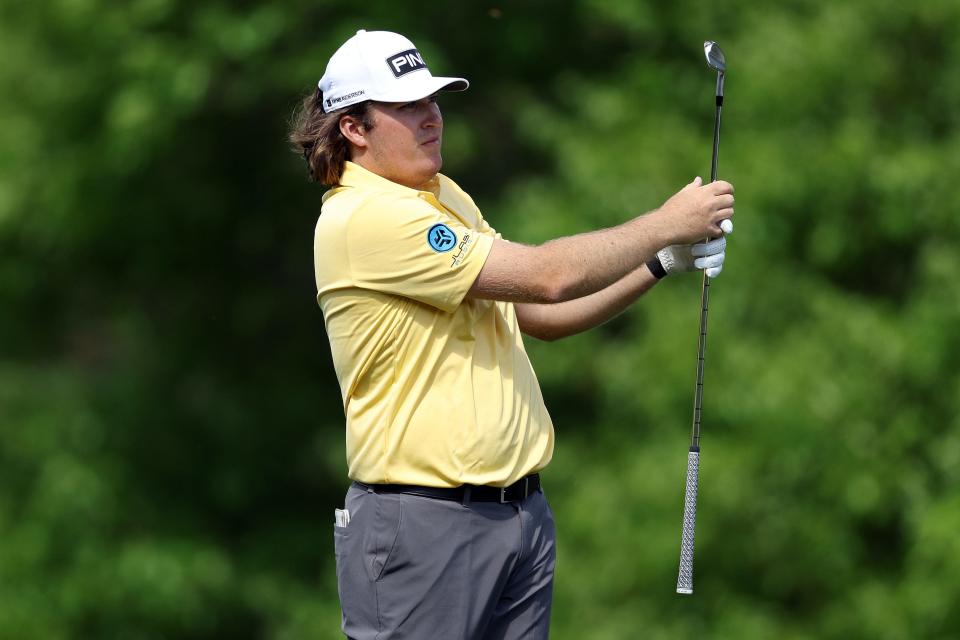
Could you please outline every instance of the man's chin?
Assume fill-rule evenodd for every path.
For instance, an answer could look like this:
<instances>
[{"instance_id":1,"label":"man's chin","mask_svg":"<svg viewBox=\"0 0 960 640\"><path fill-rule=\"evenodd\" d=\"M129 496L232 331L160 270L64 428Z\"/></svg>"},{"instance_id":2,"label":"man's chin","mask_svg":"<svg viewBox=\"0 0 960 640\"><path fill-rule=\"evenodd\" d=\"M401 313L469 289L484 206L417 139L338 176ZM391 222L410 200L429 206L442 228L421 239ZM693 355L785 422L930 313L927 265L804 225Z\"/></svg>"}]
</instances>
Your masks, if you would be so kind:
<instances>
[{"instance_id":1,"label":"man's chin","mask_svg":"<svg viewBox=\"0 0 960 640\"><path fill-rule=\"evenodd\" d=\"M422 187L435 178L441 169L442 162L439 158L435 161L425 162L416 165L417 170L408 174L407 178L408 182L401 180L394 179L395 182L416 188Z\"/></svg>"},{"instance_id":2,"label":"man's chin","mask_svg":"<svg viewBox=\"0 0 960 640\"><path fill-rule=\"evenodd\" d=\"M433 178L438 173L439 173L442 167L442 157L438 152L436 155L428 158L424 165L424 174L429 174L428 180Z\"/></svg>"}]
</instances>

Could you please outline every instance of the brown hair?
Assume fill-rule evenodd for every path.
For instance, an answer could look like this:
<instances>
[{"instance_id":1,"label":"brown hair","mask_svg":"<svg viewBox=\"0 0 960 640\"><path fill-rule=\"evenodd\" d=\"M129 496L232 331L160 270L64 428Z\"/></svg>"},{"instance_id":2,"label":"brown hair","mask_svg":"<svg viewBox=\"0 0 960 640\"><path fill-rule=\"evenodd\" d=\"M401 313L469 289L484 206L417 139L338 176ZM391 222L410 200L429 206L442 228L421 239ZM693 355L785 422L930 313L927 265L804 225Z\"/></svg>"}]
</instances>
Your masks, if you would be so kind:
<instances>
[{"instance_id":1,"label":"brown hair","mask_svg":"<svg viewBox=\"0 0 960 640\"><path fill-rule=\"evenodd\" d=\"M338 184L344 168L344 162L350 158L350 144L340 131L339 124L342 117L351 116L361 119L364 128L368 130L374 128L368 109L371 101L366 101L327 113L323 112L322 93L318 90L306 97L291 119L291 130L288 138L294 152L302 155L307 163L309 178L324 185L331 186Z\"/></svg>"}]
</instances>

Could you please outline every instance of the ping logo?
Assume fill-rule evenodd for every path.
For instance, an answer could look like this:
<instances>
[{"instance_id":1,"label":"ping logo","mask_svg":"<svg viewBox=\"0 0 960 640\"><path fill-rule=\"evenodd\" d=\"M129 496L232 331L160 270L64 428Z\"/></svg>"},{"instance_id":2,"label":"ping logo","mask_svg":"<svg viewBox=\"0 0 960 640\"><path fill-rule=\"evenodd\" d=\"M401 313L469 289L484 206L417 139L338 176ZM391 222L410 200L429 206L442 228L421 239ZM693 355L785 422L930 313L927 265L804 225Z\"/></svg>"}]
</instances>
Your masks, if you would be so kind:
<instances>
[{"instance_id":1,"label":"ping logo","mask_svg":"<svg viewBox=\"0 0 960 640\"><path fill-rule=\"evenodd\" d=\"M444 224L439 223L432 226L427 233L428 245L435 251L439 253L444 253L451 250L456 244L457 238L453 231Z\"/></svg>"},{"instance_id":2,"label":"ping logo","mask_svg":"<svg viewBox=\"0 0 960 640\"><path fill-rule=\"evenodd\" d=\"M390 57L386 61L391 70L397 79L408 73L421 69L427 69L426 65L422 58L421 54L415 49L410 49Z\"/></svg>"}]
</instances>

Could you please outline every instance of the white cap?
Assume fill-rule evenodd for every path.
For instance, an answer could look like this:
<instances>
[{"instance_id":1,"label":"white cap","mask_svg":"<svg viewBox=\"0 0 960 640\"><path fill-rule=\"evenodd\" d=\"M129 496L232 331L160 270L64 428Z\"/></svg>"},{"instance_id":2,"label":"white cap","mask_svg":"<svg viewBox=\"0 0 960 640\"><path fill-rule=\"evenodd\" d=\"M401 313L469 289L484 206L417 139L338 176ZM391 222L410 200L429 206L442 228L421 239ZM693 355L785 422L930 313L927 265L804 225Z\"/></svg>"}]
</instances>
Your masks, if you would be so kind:
<instances>
[{"instance_id":1,"label":"white cap","mask_svg":"<svg viewBox=\"0 0 960 640\"><path fill-rule=\"evenodd\" d=\"M432 76L421 55L410 40L399 34L386 31L370 31L360 30L337 50L330 59L325 72L318 85L323 94L324 111L329 112L367 100L386 102L408 102L421 99L442 90L453 91L462 91L468 88L469 82L462 78L438 77Z\"/></svg>"}]
</instances>

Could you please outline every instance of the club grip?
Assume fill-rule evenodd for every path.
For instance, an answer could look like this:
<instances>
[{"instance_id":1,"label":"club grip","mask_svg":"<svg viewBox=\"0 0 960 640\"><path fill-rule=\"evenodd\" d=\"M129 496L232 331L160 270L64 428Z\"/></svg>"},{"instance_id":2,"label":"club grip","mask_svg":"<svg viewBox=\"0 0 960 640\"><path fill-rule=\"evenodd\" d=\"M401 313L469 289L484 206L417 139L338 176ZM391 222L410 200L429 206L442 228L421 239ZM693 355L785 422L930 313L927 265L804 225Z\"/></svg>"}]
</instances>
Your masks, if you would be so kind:
<instances>
[{"instance_id":1,"label":"club grip","mask_svg":"<svg viewBox=\"0 0 960 640\"><path fill-rule=\"evenodd\" d=\"M692 446L688 454L682 538L678 580L676 591L681 594L693 594L693 565L694 543L699 467L699 448Z\"/></svg>"}]
</instances>

